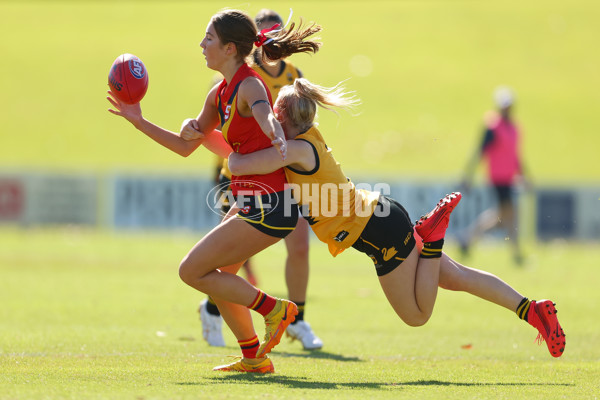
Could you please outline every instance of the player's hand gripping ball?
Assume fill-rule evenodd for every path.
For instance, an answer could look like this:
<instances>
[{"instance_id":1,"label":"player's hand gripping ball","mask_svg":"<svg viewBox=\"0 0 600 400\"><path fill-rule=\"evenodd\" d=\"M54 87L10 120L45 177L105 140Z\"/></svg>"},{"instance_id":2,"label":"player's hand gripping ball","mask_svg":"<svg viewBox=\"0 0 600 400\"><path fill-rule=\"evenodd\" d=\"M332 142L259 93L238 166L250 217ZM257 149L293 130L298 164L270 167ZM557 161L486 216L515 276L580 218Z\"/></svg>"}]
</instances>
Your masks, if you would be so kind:
<instances>
[{"instance_id":1,"label":"player's hand gripping ball","mask_svg":"<svg viewBox=\"0 0 600 400\"><path fill-rule=\"evenodd\" d=\"M108 82L110 88L113 94L121 101L128 104L134 104L140 102L146 93L148 88L148 74L145 66L141 60L134 55L126 53L118 56L112 65L109 73Z\"/></svg>"}]
</instances>

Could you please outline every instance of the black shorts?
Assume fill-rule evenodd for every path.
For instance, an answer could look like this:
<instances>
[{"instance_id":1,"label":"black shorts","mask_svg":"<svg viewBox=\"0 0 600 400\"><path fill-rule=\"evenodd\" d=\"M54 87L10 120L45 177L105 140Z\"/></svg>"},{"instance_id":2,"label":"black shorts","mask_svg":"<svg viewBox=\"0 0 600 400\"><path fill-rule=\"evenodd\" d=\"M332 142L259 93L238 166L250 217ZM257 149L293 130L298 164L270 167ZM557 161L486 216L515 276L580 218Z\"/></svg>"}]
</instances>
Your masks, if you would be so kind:
<instances>
[{"instance_id":1,"label":"black shorts","mask_svg":"<svg viewBox=\"0 0 600 400\"><path fill-rule=\"evenodd\" d=\"M230 183L231 185L231 179L220 173L218 181L219 189L221 196L221 211L225 216L229 211L231 207L228 200L231 192Z\"/></svg>"},{"instance_id":2,"label":"black shorts","mask_svg":"<svg viewBox=\"0 0 600 400\"><path fill-rule=\"evenodd\" d=\"M254 196L236 196L236 205L241 209L236 215L260 231L274 237L283 238L293 231L297 224L299 215L297 204L287 201L293 197L290 192L283 191Z\"/></svg>"},{"instance_id":3,"label":"black shorts","mask_svg":"<svg viewBox=\"0 0 600 400\"><path fill-rule=\"evenodd\" d=\"M375 265L377 275L382 276L389 273L401 264L415 247L416 243L413 232L413 226L408 213L397 201L386 196L380 196L375 213L372 216L360 236L352 247L368 255L373 261ZM381 211L388 209L389 213Z\"/></svg>"},{"instance_id":4,"label":"black shorts","mask_svg":"<svg viewBox=\"0 0 600 400\"><path fill-rule=\"evenodd\" d=\"M495 185L494 187L497 198L499 205L509 204L512 202L512 198L513 186L511 185Z\"/></svg>"}]
</instances>

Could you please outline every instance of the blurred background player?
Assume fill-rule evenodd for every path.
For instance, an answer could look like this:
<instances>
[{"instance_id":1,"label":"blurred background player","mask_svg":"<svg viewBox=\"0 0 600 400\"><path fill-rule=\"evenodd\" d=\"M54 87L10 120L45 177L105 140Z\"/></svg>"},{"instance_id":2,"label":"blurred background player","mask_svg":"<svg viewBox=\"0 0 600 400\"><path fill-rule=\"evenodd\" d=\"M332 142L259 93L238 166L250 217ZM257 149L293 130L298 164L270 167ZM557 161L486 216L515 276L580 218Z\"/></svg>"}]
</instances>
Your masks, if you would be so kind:
<instances>
[{"instance_id":1,"label":"blurred background player","mask_svg":"<svg viewBox=\"0 0 600 400\"><path fill-rule=\"evenodd\" d=\"M287 327L286 335L294 340L299 340L306 350L320 349L323 345L322 340L315 335L309 323L304 320L304 314L309 274L309 224L304 218L299 218L295 230L284 239L287 252L285 275L288 292L288 298L298 306L298 314L294 322ZM269 88L273 99L277 98L280 89L284 86L293 84L294 80L302 77L302 73L291 63L283 59L271 64L262 63L261 51L259 47L253 54L252 68L258 73ZM210 346L226 346L222 332L222 319L217 306L210 297L200 303L199 312L203 330L203 336ZM276 23L283 27L282 18L274 11L267 9L263 9L254 17L258 30L272 28ZM226 160L218 158L217 171L218 171L217 182L225 189L231 178L231 173ZM247 260L243 267L248 281L254 285L258 284L251 261Z\"/></svg>"},{"instance_id":2,"label":"blurred background player","mask_svg":"<svg viewBox=\"0 0 600 400\"><path fill-rule=\"evenodd\" d=\"M521 183L529 187L529 182L525 178L520 152L521 133L512 114L515 101L514 91L507 87L498 87L494 93L494 100L498 111L487 113L485 120L485 128L481 145L477 149L466 169L463 181L463 186L467 191L470 187L474 173L481 159L485 159L487 163L488 179L490 184L494 189L498 206L488 209L478 216L476 220L459 235L459 239L463 255L467 255L471 246L476 238L480 238L482 234L498 226L502 227L505 231L513 252L513 257L516 264L521 265L523 261L523 256L518 235L518 214L516 209L515 186Z\"/></svg>"}]
</instances>

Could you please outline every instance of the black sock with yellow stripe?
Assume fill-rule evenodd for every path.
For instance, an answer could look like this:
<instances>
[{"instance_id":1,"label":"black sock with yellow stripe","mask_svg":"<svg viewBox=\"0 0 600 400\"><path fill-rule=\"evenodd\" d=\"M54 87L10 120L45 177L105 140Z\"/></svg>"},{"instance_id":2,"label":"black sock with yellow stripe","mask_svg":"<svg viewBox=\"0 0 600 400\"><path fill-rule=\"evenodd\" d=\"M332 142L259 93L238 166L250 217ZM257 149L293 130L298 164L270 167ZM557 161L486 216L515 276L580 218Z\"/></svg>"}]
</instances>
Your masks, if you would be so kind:
<instances>
[{"instance_id":1,"label":"black sock with yellow stripe","mask_svg":"<svg viewBox=\"0 0 600 400\"><path fill-rule=\"evenodd\" d=\"M208 300L207 303L206 308L208 313L215 316L219 316L221 315L219 310L216 304L213 299L210 296L206 299Z\"/></svg>"},{"instance_id":2,"label":"black sock with yellow stripe","mask_svg":"<svg viewBox=\"0 0 600 400\"><path fill-rule=\"evenodd\" d=\"M528 321L528 313L531 306L532 301L525 297L521 300L521 301L516 309L516 313L519 318L523 320Z\"/></svg>"},{"instance_id":3,"label":"black sock with yellow stripe","mask_svg":"<svg viewBox=\"0 0 600 400\"><path fill-rule=\"evenodd\" d=\"M444 239L440 239L440 240L432 242L428 242L424 243L423 248L421 251L420 257L429 259L436 258L440 258L442 254L442 248L444 243Z\"/></svg>"},{"instance_id":4,"label":"black sock with yellow stripe","mask_svg":"<svg viewBox=\"0 0 600 400\"><path fill-rule=\"evenodd\" d=\"M296 324L299 321L303 321L304 319L304 314L305 302L298 302L294 301L294 302L297 306L298 310L298 314L296 315L295 320L290 324L292 325Z\"/></svg>"}]
</instances>

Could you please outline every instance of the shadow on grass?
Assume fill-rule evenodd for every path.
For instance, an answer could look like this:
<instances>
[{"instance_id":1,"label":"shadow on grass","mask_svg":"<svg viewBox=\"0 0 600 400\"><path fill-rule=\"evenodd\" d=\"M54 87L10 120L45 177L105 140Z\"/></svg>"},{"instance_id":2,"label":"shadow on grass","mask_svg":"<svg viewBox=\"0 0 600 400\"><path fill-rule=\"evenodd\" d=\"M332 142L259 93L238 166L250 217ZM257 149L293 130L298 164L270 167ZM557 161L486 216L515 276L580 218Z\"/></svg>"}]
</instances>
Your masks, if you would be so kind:
<instances>
[{"instance_id":1,"label":"shadow on grass","mask_svg":"<svg viewBox=\"0 0 600 400\"><path fill-rule=\"evenodd\" d=\"M276 383L290 388L303 389L339 389L360 388L375 389L392 387L413 386L445 386L472 387L497 386L501 387L506 386L557 386L566 387L575 385L571 383L551 383L541 382L537 383L525 382L450 382L434 380L423 380L403 382L393 382L389 383L379 382L333 382L313 381L306 378L302 378L265 374L229 374L222 376L211 377L207 379L215 383L231 384L240 383L267 384L269 385ZM179 382L178 385L202 385L207 383L205 382Z\"/></svg>"},{"instance_id":2,"label":"shadow on grass","mask_svg":"<svg viewBox=\"0 0 600 400\"><path fill-rule=\"evenodd\" d=\"M278 356L289 358L301 358L322 359L326 359L338 361L351 362L361 362L365 361L357 357L348 357L343 355L332 353L327 352L319 350L312 350L301 353L297 353L279 352L279 351L272 353Z\"/></svg>"},{"instance_id":3,"label":"shadow on grass","mask_svg":"<svg viewBox=\"0 0 600 400\"><path fill-rule=\"evenodd\" d=\"M449 382L433 380L417 380L419 381L382 384L382 386L463 386L467 387L476 386L543 386L560 386L564 387L571 386L575 386L575 384L569 383L554 383L538 382L534 383L530 382Z\"/></svg>"}]
</instances>

